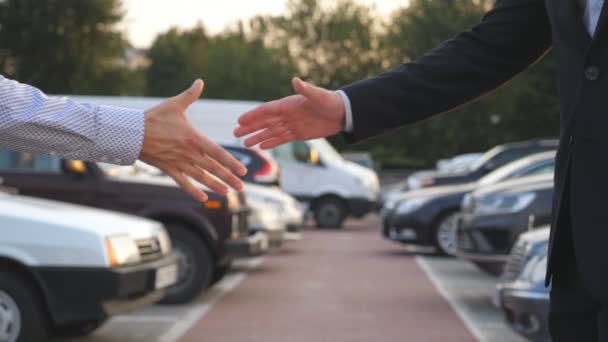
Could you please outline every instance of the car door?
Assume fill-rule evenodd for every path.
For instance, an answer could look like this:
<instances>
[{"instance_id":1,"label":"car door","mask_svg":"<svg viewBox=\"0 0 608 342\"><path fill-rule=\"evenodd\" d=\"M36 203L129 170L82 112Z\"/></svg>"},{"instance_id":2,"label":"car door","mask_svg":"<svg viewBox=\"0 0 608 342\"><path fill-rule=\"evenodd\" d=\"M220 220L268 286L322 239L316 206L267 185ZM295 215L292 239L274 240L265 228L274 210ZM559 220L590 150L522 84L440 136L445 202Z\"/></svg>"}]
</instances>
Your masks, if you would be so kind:
<instances>
[{"instance_id":1,"label":"car door","mask_svg":"<svg viewBox=\"0 0 608 342\"><path fill-rule=\"evenodd\" d=\"M3 180L3 185L17 189L23 195L50 199L85 205L94 205L97 189L97 183L96 179L85 174L79 175L70 174L65 167L65 162L54 156L43 155L5 150L0 150L0 176Z\"/></svg>"},{"instance_id":2,"label":"car door","mask_svg":"<svg viewBox=\"0 0 608 342\"><path fill-rule=\"evenodd\" d=\"M300 149L300 154L304 154L305 150L310 151L310 147L304 142L298 141L286 144L273 149L272 153L274 157L280 165L281 169L281 187L288 193L301 200L306 200L314 197L317 185L323 181L328 181L323 176L327 177L324 167L320 164L313 165L313 164L297 157L297 150Z\"/></svg>"}]
</instances>

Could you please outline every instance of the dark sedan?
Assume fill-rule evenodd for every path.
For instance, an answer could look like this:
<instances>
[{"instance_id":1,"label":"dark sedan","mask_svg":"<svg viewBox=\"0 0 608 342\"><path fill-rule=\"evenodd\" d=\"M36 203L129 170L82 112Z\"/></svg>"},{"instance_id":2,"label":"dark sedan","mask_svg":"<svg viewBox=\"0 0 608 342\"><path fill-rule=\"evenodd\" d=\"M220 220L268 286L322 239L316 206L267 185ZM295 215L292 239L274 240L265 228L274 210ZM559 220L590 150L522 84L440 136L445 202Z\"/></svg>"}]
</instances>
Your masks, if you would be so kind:
<instances>
[{"instance_id":1,"label":"dark sedan","mask_svg":"<svg viewBox=\"0 0 608 342\"><path fill-rule=\"evenodd\" d=\"M511 254L504 273L497 286L497 302L504 312L508 323L518 333L534 342L550 342L548 327L549 301L549 289L545 287L545 277L547 262L547 255L549 235L549 226L521 235Z\"/></svg>"},{"instance_id":2,"label":"dark sedan","mask_svg":"<svg viewBox=\"0 0 608 342\"><path fill-rule=\"evenodd\" d=\"M553 174L548 174L529 177L502 183L477 190L464 199L458 230L458 256L474 263L483 270L494 275L500 275L509 256L510 251L520 234L536 226L550 223L552 207L553 185Z\"/></svg>"},{"instance_id":3,"label":"dark sedan","mask_svg":"<svg viewBox=\"0 0 608 342\"><path fill-rule=\"evenodd\" d=\"M558 140L548 139L550 140L535 140L505 144L496 147L488 151L465 170L455 173L443 173L435 171L429 171L416 173L410 176L407 181L407 189L412 190L434 186L474 182L493 171L516 160L532 154L539 153L545 151L556 150L558 146Z\"/></svg>"},{"instance_id":4,"label":"dark sedan","mask_svg":"<svg viewBox=\"0 0 608 342\"><path fill-rule=\"evenodd\" d=\"M511 163L489 174L475 183L436 187L407 192L394 197L386 203L381 213L383 235L389 239L405 243L435 246L441 254L453 256L456 254L456 229L461 204L465 195L474 190L508 180L538 174L553 174L555 164L555 151L541 153L526 157Z\"/></svg>"}]
</instances>

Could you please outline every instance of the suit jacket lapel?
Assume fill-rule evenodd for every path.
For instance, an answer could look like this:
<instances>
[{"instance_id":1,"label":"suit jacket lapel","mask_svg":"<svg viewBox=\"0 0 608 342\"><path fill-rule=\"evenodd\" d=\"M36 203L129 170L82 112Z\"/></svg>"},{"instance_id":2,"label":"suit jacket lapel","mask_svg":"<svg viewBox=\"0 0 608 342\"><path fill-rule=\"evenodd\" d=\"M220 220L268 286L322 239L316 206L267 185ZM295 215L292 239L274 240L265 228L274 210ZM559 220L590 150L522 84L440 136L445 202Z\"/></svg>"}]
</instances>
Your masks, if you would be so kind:
<instances>
[{"instance_id":1,"label":"suit jacket lapel","mask_svg":"<svg viewBox=\"0 0 608 342\"><path fill-rule=\"evenodd\" d=\"M593 40L595 41L593 42L598 41L598 38L604 29L605 29L606 23L608 20L608 9L607 11L608 4L608 0L605 0L597 25L594 35Z\"/></svg>"},{"instance_id":2,"label":"suit jacket lapel","mask_svg":"<svg viewBox=\"0 0 608 342\"><path fill-rule=\"evenodd\" d=\"M561 5L558 10L561 16L568 21L566 24L569 30L579 38L574 40L579 47L586 50L590 46L592 39L584 23L583 14L582 10L579 5L577 0L546 0L549 1L553 1Z\"/></svg>"}]
</instances>

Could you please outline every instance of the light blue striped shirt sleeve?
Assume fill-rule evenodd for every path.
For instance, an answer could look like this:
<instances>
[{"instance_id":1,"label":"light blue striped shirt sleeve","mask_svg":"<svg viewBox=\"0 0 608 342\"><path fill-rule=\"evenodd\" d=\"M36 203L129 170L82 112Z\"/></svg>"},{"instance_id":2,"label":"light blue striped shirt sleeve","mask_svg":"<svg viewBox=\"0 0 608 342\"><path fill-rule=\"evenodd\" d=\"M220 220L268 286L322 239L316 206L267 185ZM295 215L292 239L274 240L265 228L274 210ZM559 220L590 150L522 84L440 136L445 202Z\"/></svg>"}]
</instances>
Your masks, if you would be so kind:
<instances>
[{"instance_id":1,"label":"light blue striped shirt sleeve","mask_svg":"<svg viewBox=\"0 0 608 342\"><path fill-rule=\"evenodd\" d=\"M122 165L131 165L138 159L143 142L145 123L144 111L82 103L77 102L66 97L56 97L48 96L38 89L0 76L0 147L19 151L54 155L62 158L105 162Z\"/></svg>"}]
</instances>

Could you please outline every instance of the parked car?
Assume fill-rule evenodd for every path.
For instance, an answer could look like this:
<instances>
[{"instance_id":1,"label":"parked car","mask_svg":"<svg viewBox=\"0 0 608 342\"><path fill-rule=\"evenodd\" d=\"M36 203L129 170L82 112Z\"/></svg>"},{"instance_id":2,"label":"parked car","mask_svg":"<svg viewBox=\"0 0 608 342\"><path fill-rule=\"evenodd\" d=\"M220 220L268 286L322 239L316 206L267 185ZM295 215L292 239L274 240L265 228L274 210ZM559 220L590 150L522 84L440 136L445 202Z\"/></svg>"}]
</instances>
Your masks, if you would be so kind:
<instances>
[{"instance_id":1,"label":"parked car","mask_svg":"<svg viewBox=\"0 0 608 342\"><path fill-rule=\"evenodd\" d=\"M311 141L290 143L271 151L281 168L280 185L285 191L299 200L308 204L308 208L313 215L318 226L324 228L340 228L348 216L359 218L378 209L379 181L375 172L354 163L348 162L323 138ZM188 118L212 140L224 144L241 145L244 139L236 139L233 133L239 115L258 106L260 102L213 100L198 100L188 108ZM76 96L75 100L105 105L143 109L147 109L161 102L163 99L128 97L94 97Z\"/></svg>"},{"instance_id":2,"label":"parked car","mask_svg":"<svg viewBox=\"0 0 608 342\"><path fill-rule=\"evenodd\" d=\"M269 204L275 207L278 212L280 217L288 231L294 232L299 231L304 223L304 213L299 202L280 188L276 187L268 187L247 183L245 183L244 193L245 193L248 199L253 199L263 203Z\"/></svg>"},{"instance_id":3,"label":"parked car","mask_svg":"<svg viewBox=\"0 0 608 342\"><path fill-rule=\"evenodd\" d=\"M522 234L515 246L505 268L505 272L497 286L497 298L498 304L504 312L507 322L515 331L533 342L551 342L548 326L550 289L545 287L545 278L547 263L548 244L550 231L549 226L534 231Z\"/></svg>"},{"instance_id":4,"label":"parked car","mask_svg":"<svg viewBox=\"0 0 608 342\"><path fill-rule=\"evenodd\" d=\"M251 210L250 219L249 218L250 226L249 230L251 235L260 234L266 235L269 247L276 248L274 249L281 247L285 239L285 235L287 230L285 221L280 214L279 209L276 205L259 201L255 199L248 199L248 205Z\"/></svg>"},{"instance_id":5,"label":"parked car","mask_svg":"<svg viewBox=\"0 0 608 342\"><path fill-rule=\"evenodd\" d=\"M323 138L305 142L293 142L276 148L271 152L281 165L281 185L284 190L299 200L308 204L318 227L325 228L340 228L346 218L350 216L360 218L377 209L379 196L379 180L377 175L374 171L343 159L341 155Z\"/></svg>"},{"instance_id":6,"label":"parked car","mask_svg":"<svg viewBox=\"0 0 608 342\"><path fill-rule=\"evenodd\" d=\"M407 181L407 190L414 190L427 187L454 184L461 184L475 181L495 170L511 162L526 156L546 151L557 150L558 144L558 140L535 140L505 144L496 147L490 150L472 164L466 170L456 173L450 173L446 174L436 171L419 172L410 176Z\"/></svg>"},{"instance_id":7,"label":"parked car","mask_svg":"<svg viewBox=\"0 0 608 342\"><path fill-rule=\"evenodd\" d=\"M459 257L472 262L485 271L493 275L500 275L509 256L510 251L521 233L540 225L549 224L551 220L553 189L553 174L547 174L524 178L479 189L463 200L462 211L457 232L458 238L457 248Z\"/></svg>"},{"instance_id":8,"label":"parked car","mask_svg":"<svg viewBox=\"0 0 608 342\"><path fill-rule=\"evenodd\" d=\"M263 150L246 148L235 145L225 144L220 145L229 152L248 169L248 173L241 178L244 182L261 185L276 186L280 186L280 169L279 165L269 152Z\"/></svg>"},{"instance_id":9,"label":"parked car","mask_svg":"<svg viewBox=\"0 0 608 342\"><path fill-rule=\"evenodd\" d=\"M98 328L111 316L154 303L162 298L166 289L177 281L177 257L171 253L171 244L168 234L160 223L126 215L47 200L20 196L0 191L0 224L2 228L0 239L0 335L1 341L45 342L52 336L75 337L88 335Z\"/></svg>"},{"instance_id":10,"label":"parked car","mask_svg":"<svg viewBox=\"0 0 608 342\"><path fill-rule=\"evenodd\" d=\"M163 303L179 303L188 302L214 281L222 277L228 269L232 258L231 251L260 251L263 237L249 237L246 206L235 192L226 197L209 192L210 200L204 204L199 203L178 188L172 180L167 178L133 175L103 164L59 159L55 157L0 150L0 175L6 185L17 189L25 195L52 199L133 214L162 222L168 230L176 253L179 259L179 274L178 283L167 290Z\"/></svg>"},{"instance_id":11,"label":"parked car","mask_svg":"<svg viewBox=\"0 0 608 342\"><path fill-rule=\"evenodd\" d=\"M483 153L470 153L456 156L452 158L441 160L436 163L436 167L437 171L444 173L451 173L458 172L463 170L483 156Z\"/></svg>"},{"instance_id":12,"label":"parked car","mask_svg":"<svg viewBox=\"0 0 608 342\"><path fill-rule=\"evenodd\" d=\"M478 182L456 185L440 186L406 192L392 198L384 207L381 213L382 233L387 238L404 243L435 246L440 254L454 257L457 253L457 238L456 231L462 203L466 195L477 189L493 188L495 184L532 175L543 174L552 175L555 167L555 152L545 152L526 157L513 162L498 169L482 178Z\"/></svg>"}]
</instances>

